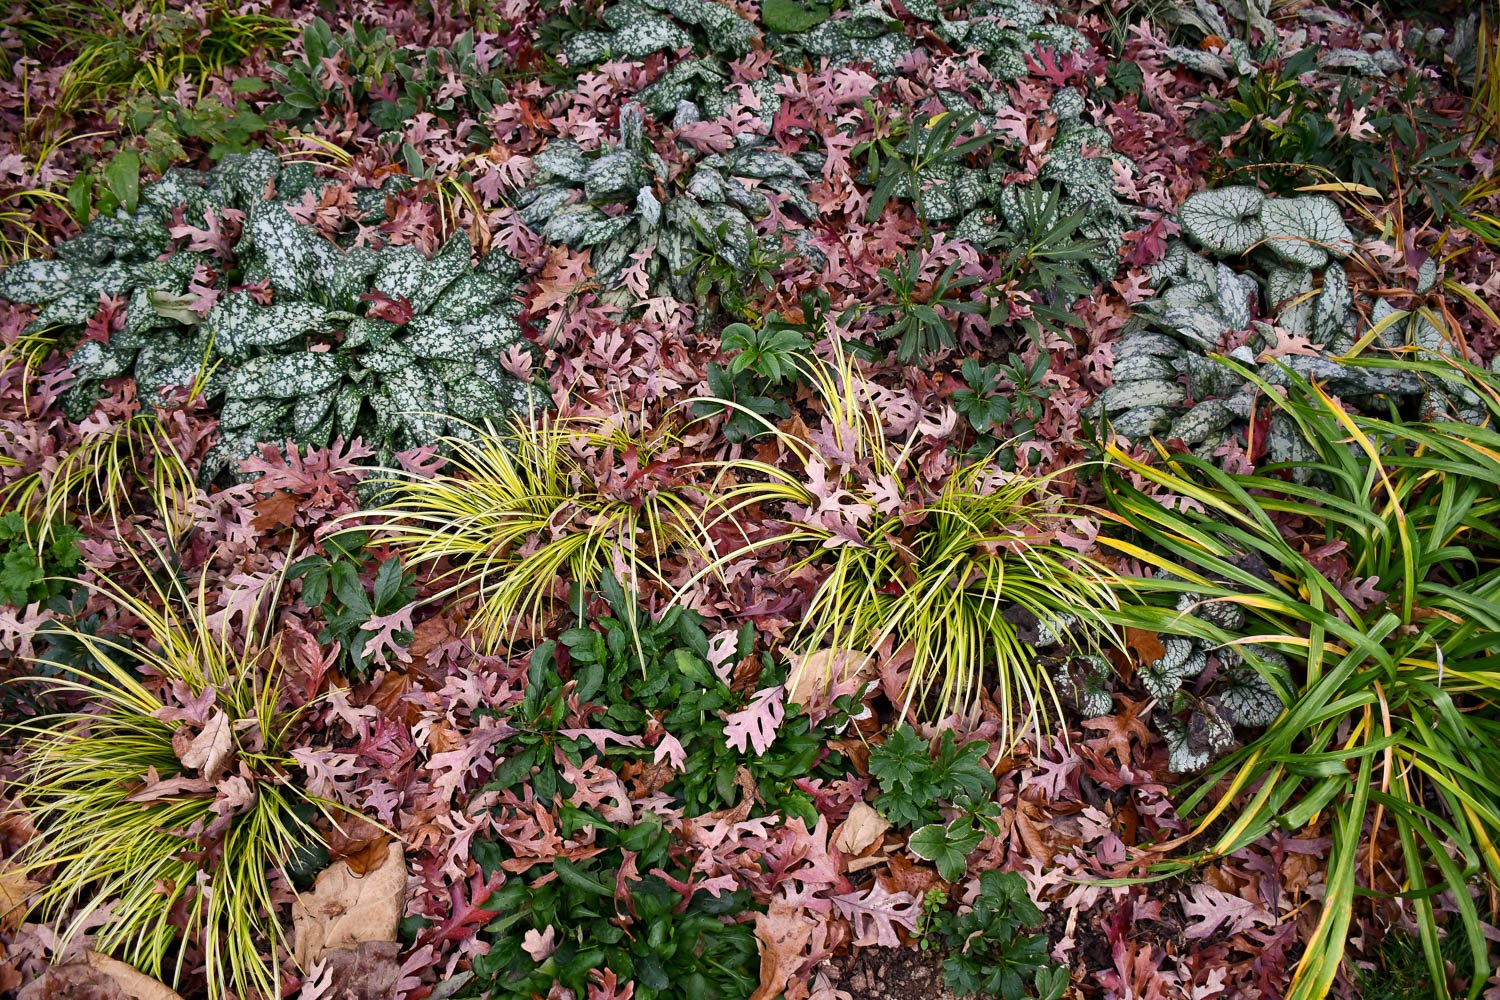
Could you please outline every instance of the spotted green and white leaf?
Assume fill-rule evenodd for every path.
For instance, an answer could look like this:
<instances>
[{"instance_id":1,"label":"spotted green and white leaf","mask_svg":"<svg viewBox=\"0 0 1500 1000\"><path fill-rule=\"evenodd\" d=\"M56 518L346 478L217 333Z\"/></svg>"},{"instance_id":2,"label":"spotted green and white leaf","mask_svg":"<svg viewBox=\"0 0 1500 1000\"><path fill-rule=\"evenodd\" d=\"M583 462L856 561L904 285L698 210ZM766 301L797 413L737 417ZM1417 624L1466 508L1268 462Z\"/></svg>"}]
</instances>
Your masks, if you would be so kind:
<instances>
[{"instance_id":1,"label":"spotted green and white leaf","mask_svg":"<svg viewBox=\"0 0 1500 1000\"><path fill-rule=\"evenodd\" d=\"M330 353L304 353L285 355L268 355L254 358L237 367L231 379L231 391L234 396L276 399L292 399L312 393L323 393L333 388L342 378L342 367L337 357Z\"/></svg>"},{"instance_id":2,"label":"spotted green and white leaf","mask_svg":"<svg viewBox=\"0 0 1500 1000\"><path fill-rule=\"evenodd\" d=\"M232 291L222 297L207 316L205 322L215 341L215 347L219 354L230 359L246 356L255 348L273 348L304 339L311 333L326 333L346 325L354 317L350 314L311 302L301 301L280 302L269 305L256 304L248 292Z\"/></svg>"}]
</instances>

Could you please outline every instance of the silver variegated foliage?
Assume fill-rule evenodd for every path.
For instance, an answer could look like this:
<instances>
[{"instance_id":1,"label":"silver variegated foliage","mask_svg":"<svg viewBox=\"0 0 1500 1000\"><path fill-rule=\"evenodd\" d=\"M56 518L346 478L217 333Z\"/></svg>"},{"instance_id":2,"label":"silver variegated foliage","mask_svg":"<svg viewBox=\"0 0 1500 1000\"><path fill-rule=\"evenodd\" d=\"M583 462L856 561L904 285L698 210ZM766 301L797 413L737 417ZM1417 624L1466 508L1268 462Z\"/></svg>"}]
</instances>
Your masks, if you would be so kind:
<instances>
[{"instance_id":1,"label":"silver variegated foliage","mask_svg":"<svg viewBox=\"0 0 1500 1000\"><path fill-rule=\"evenodd\" d=\"M1317 60L1320 69L1333 72L1349 71L1367 77L1383 77L1403 70L1402 56L1385 45L1386 37L1383 33L1347 31L1320 33L1314 43L1305 27L1291 32L1277 32L1270 21L1271 0L1221 0L1169 0L1153 11L1153 19L1191 31L1197 43L1212 37L1223 43L1204 46L1197 44L1174 45L1165 49L1166 56L1186 68L1222 80L1258 73L1260 58L1286 58L1312 44L1319 44ZM1334 24L1351 29L1356 23L1346 14L1322 5L1283 13L1282 17L1298 17L1305 24ZM1353 44L1329 45L1329 40L1351 40ZM1247 27L1252 34L1247 42Z\"/></svg>"},{"instance_id":2,"label":"silver variegated foliage","mask_svg":"<svg viewBox=\"0 0 1500 1000\"><path fill-rule=\"evenodd\" d=\"M1274 721L1284 707L1278 694L1255 666L1285 669L1287 662L1279 653L1253 644L1244 647L1213 644L1197 638L1162 635L1163 655L1140 668L1138 675L1145 690L1158 703L1155 718L1168 743L1170 767L1180 773L1196 772L1235 746L1234 727L1263 728ZM1231 635L1244 629L1246 619L1243 608L1231 600L1209 600L1190 592L1179 597L1177 611L1200 619Z\"/></svg>"},{"instance_id":3,"label":"silver variegated foliage","mask_svg":"<svg viewBox=\"0 0 1500 1000\"><path fill-rule=\"evenodd\" d=\"M702 156L675 176L645 136L641 108L632 104L621 112L621 135L614 146L587 153L569 140L555 140L534 159L540 170L516 201L521 218L548 241L587 251L599 282L606 287L618 285L631 262L643 258L651 293L689 300L694 294L694 274L701 252L714 255L738 271L748 267L755 235L752 222L770 213L768 192L780 194L807 219L818 214L806 191L821 159L781 154L758 136L746 136L728 152ZM685 156L696 155L683 146Z\"/></svg>"},{"instance_id":4,"label":"silver variegated foliage","mask_svg":"<svg viewBox=\"0 0 1500 1000\"><path fill-rule=\"evenodd\" d=\"M80 326L96 311L100 294L127 297L124 326L106 342L86 341L70 357L77 379L65 403L69 415L80 420L92 410L101 381L122 376L134 377L142 400L158 404L167 388L201 383L206 399L220 403L220 440L204 462L206 479L231 469L259 443L327 444L333 437L361 438L387 460L394 451L432 442L441 433L463 433L468 423L502 419L533 404L530 388L498 365L503 351L523 340L514 296L520 271L504 254L491 253L475 268L467 235L458 235L429 260L413 247L343 247L293 219L286 208L317 183L308 164L282 167L275 156L262 151L229 157L208 172L173 171L144 191L138 212L97 219L80 236L57 245L53 258L23 261L0 273L0 297L42 307L35 327ZM206 213L244 212L244 227L231 266L174 246L167 229L177 211L193 226L206 226ZM202 317L190 308L189 284L201 263L218 276L216 304Z\"/></svg>"},{"instance_id":5,"label":"silver variegated foliage","mask_svg":"<svg viewBox=\"0 0 1500 1000\"><path fill-rule=\"evenodd\" d=\"M1360 315L1367 312L1381 342L1388 347L1413 345L1441 353L1453 349L1421 315L1391 317L1393 307L1384 298L1357 305L1342 261L1353 249L1354 237L1331 200L1323 197L1271 198L1251 187L1229 187L1190 196L1179 213L1184 235L1202 251L1176 241L1150 275L1158 295L1140 304L1115 347L1111 387L1102 392L1096 408L1122 437L1178 439L1201 456L1210 456L1231 436L1244 433L1256 404L1257 386L1208 355L1221 352L1272 385L1288 382L1285 368L1318 382L1354 406L1383 411L1388 400L1420 402L1423 413L1470 419L1479 414L1478 400L1452 396L1450 388L1413 372L1347 364L1339 361L1366 329ZM1302 456L1306 444L1285 415L1272 407L1267 444L1270 461L1293 461ZM1322 354L1296 353L1273 360L1266 354L1288 337L1303 338ZM1434 269L1423 279L1428 287L1436 279ZM1241 345L1225 352L1235 338Z\"/></svg>"}]
</instances>

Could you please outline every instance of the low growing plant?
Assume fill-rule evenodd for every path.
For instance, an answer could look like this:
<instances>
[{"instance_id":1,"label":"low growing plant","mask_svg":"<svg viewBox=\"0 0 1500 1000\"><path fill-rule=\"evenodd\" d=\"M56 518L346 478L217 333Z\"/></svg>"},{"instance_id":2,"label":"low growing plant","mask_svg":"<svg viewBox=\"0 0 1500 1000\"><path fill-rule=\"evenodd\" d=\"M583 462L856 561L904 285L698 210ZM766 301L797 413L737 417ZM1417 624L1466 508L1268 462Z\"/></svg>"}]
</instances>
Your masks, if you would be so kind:
<instances>
[{"instance_id":1,"label":"low growing plant","mask_svg":"<svg viewBox=\"0 0 1500 1000\"><path fill-rule=\"evenodd\" d=\"M77 544L81 537L77 529L67 524L46 532L47 539L40 547L33 539L39 533L18 510L11 510L0 515L0 603L23 609L32 603L43 603L63 593L68 588L64 576L72 573L80 564L81 554Z\"/></svg>"},{"instance_id":2,"label":"low growing plant","mask_svg":"<svg viewBox=\"0 0 1500 1000\"><path fill-rule=\"evenodd\" d=\"M699 417L725 415L722 433L727 441L744 441L767 432L761 420L790 417L790 410L782 394L803 381L803 366L810 356L811 348L805 323L792 322L773 311L758 327L743 323L731 323L721 332L720 353L729 357L726 364L711 363L706 374L710 398L733 401L734 407L710 401L693 404L692 413ZM821 305L816 295L804 298L804 310L816 312Z\"/></svg>"},{"instance_id":3,"label":"low growing plant","mask_svg":"<svg viewBox=\"0 0 1500 1000\"><path fill-rule=\"evenodd\" d=\"M1006 725L1003 740L1008 746L1017 717L1040 728L1060 713L1060 705L1033 643L1060 644L1089 653L1112 634L1104 614L1117 600L1099 567L1052 539L1070 512L1066 502L1047 492L1049 478L1006 474L987 459L964 464L937 487L923 487L911 461L911 444L897 450L888 440L868 387L839 348L832 362L809 367L808 374L845 464L832 468L802 440L772 428L794 462L791 469L752 460L735 460L731 471L753 477L722 491L718 517L731 518L750 508L778 508L780 526L742 551L756 551L771 545L806 545L809 552L798 565L818 566L823 574L793 641L802 650L837 649L873 650L888 639L913 653L905 698L940 716L955 706L967 706L982 689L992 692ZM1028 641L1018 623L1025 619L1036 626Z\"/></svg>"},{"instance_id":4,"label":"low growing plant","mask_svg":"<svg viewBox=\"0 0 1500 1000\"><path fill-rule=\"evenodd\" d=\"M460 232L429 260L414 246L359 247L350 233L337 243L291 217L288 206L322 184L309 163L282 165L264 150L227 157L208 172L173 171L141 192L137 211L94 220L81 236L59 243L51 259L27 259L0 272L0 297L43 307L28 331L59 328L76 335L98 310L100 296L128 296L124 327L106 341L86 340L70 356L77 378L65 401L68 414L79 421L93 410L103 380L131 375L147 405L163 403L165 390L182 385L219 404L220 440L205 459L200 475L205 481L230 470L260 442L296 441L320 447L336 437L361 438L384 458L487 419L499 421L532 405L530 388L499 364L500 353L523 342L513 295L518 269L504 253L491 252L475 267L468 238ZM215 251L182 249L171 229L185 224ZM373 190L365 222L384 216L382 192ZM220 229L233 224L242 226L237 238ZM264 282L265 292L246 288Z\"/></svg>"},{"instance_id":5,"label":"low growing plant","mask_svg":"<svg viewBox=\"0 0 1500 1000\"><path fill-rule=\"evenodd\" d=\"M523 698L503 714L513 733L496 747L497 764L484 791L503 798L494 811L501 822L521 814L518 806L532 798L555 816L563 837L588 836L595 850L584 857L536 860L505 840L475 840L472 853L486 876L502 868L512 873L485 905L497 915L481 934L491 949L474 963L476 996L528 998L562 986L582 995L606 973L642 999L677 996L743 998L756 989L757 947L749 924L735 919L754 907L746 889L709 891L692 886L691 857L676 850L673 830L652 810L627 820L606 817L608 803L593 802L577 770L595 760L613 769L661 760L666 738L674 740L682 752L658 790L690 819L740 804L747 816L777 814L815 824L818 810L798 781L834 778L847 764L826 746L854 706L847 697L841 709L817 724L788 707L765 744L733 750L728 726L755 708L755 700L780 696L780 673L764 655L755 696L733 690L710 662L710 641L697 614L674 606L655 621L641 613L615 581L605 579L609 612L540 645L531 658ZM726 661L737 664L752 654L754 632L747 625L734 640ZM523 947L528 934L556 944L555 950L538 960ZM589 730L572 729L580 715L588 719Z\"/></svg>"},{"instance_id":6,"label":"low growing plant","mask_svg":"<svg viewBox=\"0 0 1500 1000\"><path fill-rule=\"evenodd\" d=\"M439 439L450 455L445 469L434 476L388 468L382 505L358 516L362 523L380 519L370 530L411 568L436 565L440 600L472 591L479 604L469 623L486 651L500 650L525 629L539 634L571 590L575 601L613 572L633 598L646 580L662 581L660 558L671 551L683 552L701 565L714 562L713 545L703 518L703 499L683 476L692 469L674 461L676 442L670 429L633 435L604 421L535 415L516 418L501 428L473 429L468 437Z\"/></svg>"},{"instance_id":7,"label":"low growing plant","mask_svg":"<svg viewBox=\"0 0 1500 1000\"><path fill-rule=\"evenodd\" d=\"M324 645L337 644L345 674L355 680L367 680L372 668L371 643L380 633L366 626L372 619L394 615L416 598L415 576L394 557L382 561L367 551L367 536L359 532L344 532L324 540L326 555L316 554L304 558L288 567L287 579L302 579L301 601L308 609L319 609L325 625L316 638ZM410 643L409 629L395 629L392 638L401 643ZM363 581L372 564L379 563L368 588Z\"/></svg>"},{"instance_id":8,"label":"low growing plant","mask_svg":"<svg viewBox=\"0 0 1500 1000\"><path fill-rule=\"evenodd\" d=\"M944 939L950 951L942 966L945 984L960 997L976 995L1013 1000L1061 1000L1070 985L1068 967L1049 962L1049 942L1043 934L1026 933L1042 924L1042 914L1030 898L1025 880L1018 874L987 871L980 876L978 893L971 906L957 912L939 911L933 927Z\"/></svg>"},{"instance_id":9,"label":"low growing plant","mask_svg":"<svg viewBox=\"0 0 1500 1000\"><path fill-rule=\"evenodd\" d=\"M31 898L29 911L42 921L59 921L60 951L82 933L89 933L92 947L173 983L181 976L190 946L202 957L209 997L281 995L277 955L285 942L268 878L317 836L309 819L329 808L299 785L291 738L303 709L289 709L282 697L273 616L262 608L269 594L254 594L239 628L213 622L205 577L193 592L176 578L142 594L105 581L97 591L144 626L148 639L137 643L64 626L57 627L87 657L85 668L63 660L47 663L58 675L37 681L50 692L83 700L84 708L22 724L21 773L17 786L39 831L15 859L27 873L50 869L50 876Z\"/></svg>"}]
</instances>

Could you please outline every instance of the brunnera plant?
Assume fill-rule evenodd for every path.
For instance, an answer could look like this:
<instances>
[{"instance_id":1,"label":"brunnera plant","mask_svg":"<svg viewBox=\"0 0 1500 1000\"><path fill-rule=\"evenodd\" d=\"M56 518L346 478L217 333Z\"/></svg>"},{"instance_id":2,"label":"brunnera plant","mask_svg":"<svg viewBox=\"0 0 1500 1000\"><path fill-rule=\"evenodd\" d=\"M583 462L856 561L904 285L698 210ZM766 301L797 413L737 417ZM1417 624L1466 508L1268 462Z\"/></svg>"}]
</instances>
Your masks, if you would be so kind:
<instances>
[{"instance_id":1,"label":"brunnera plant","mask_svg":"<svg viewBox=\"0 0 1500 1000\"><path fill-rule=\"evenodd\" d=\"M57 626L85 655L85 663L43 661L52 676L33 679L51 694L67 696L79 708L19 724L21 774L16 786L39 832L14 859L25 873L48 873L29 903L35 919L56 923L62 945L89 931L93 947L172 984L180 980L192 949L201 957L209 997L281 996L278 961L285 935L275 912L272 878L317 840L311 821L320 813L332 820L339 807L311 795L298 781L293 739L308 706L289 708L281 687L278 643L272 631L275 586L236 601L244 619L231 629L228 618L215 620L206 575L192 588L178 578L166 583L153 580L145 594L104 579L91 586L144 629L144 642Z\"/></svg>"}]
</instances>

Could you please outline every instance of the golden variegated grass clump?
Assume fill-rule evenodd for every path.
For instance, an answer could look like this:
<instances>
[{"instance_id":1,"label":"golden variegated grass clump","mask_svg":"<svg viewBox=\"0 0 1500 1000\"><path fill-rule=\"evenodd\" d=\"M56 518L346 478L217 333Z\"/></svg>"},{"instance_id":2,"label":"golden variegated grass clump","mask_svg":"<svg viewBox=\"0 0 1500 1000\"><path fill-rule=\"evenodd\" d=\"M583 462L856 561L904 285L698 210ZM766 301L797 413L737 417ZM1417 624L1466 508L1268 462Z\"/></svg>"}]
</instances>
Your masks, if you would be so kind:
<instances>
[{"instance_id":1,"label":"golden variegated grass clump","mask_svg":"<svg viewBox=\"0 0 1500 1000\"><path fill-rule=\"evenodd\" d=\"M669 585L663 570L663 559L674 552L695 567L714 563L713 544L702 516L705 500L684 478L694 466L676 461L677 439L669 429L634 434L601 419L532 414L515 418L504 427L476 428L472 438L444 438L447 466L436 476L389 470L375 484L385 490L383 505L356 515L362 530L369 530L399 553L406 566L434 565L441 600L472 592L478 605L468 624L486 652L500 651L522 632L540 633L572 587L573 597L613 576L632 599L646 580Z\"/></svg>"},{"instance_id":2,"label":"golden variegated grass clump","mask_svg":"<svg viewBox=\"0 0 1500 1000\"><path fill-rule=\"evenodd\" d=\"M984 691L1001 709L1007 745L1024 729L1046 730L1062 710L1042 658L1026 637L1031 626L1080 654L1093 653L1114 635L1104 613L1118 604L1105 569L1056 541L1056 532L1083 511L1049 488L1053 477L1004 473L990 459L963 464L937 488L925 489L908 445L897 449L886 437L879 412L851 360L838 349L830 362L810 365L805 372L821 404L841 466L835 469L804 440L766 424L793 460L788 467L741 459L722 467L722 478L739 480L719 490L718 518L742 521L751 509L779 524L769 535L750 541L726 560L770 546L805 545L808 551L795 568L811 567L820 579L792 642L803 654L825 649L872 651L888 641L911 652L906 702L936 716L971 706Z\"/></svg>"},{"instance_id":3,"label":"golden variegated grass clump","mask_svg":"<svg viewBox=\"0 0 1500 1000\"><path fill-rule=\"evenodd\" d=\"M198 490L186 462L157 416L142 412L108 428L87 432L80 443L61 457L55 465L22 477L0 490L0 512L19 510L35 528L34 544L44 548L49 531L68 517L82 513L95 517L108 516L117 532L123 532L122 519L136 512L160 516L170 534L187 525L189 507Z\"/></svg>"},{"instance_id":4,"label":"golden variegated grass clump","mask_svg":"<svg viewBox=\"0 0 1500 1000\"><path fill-rule=\"evenodd\" d=\"M282 707L277 644L271 630L275 586L249 600L243 626L232 630L212 620L207 580L200 578L195 593L182 583L155 584L144 595L108 581L95 585L99 593L142 626L147 639L137 643L59 627L85 655L85 663L43 663L53 676L35 679L53 694L80 704L78 709L20 724L22 773L16 788L39 832L15 858L22 869L42 883L28 904L36 918L57 925L63 944L89 928L92 947L171 983L180 978L191 941L202 955L209 997L281 996L278 960L285 936L275 916L269 873L282 868L316 837L308 819L328 807L298 784L291 732L305 710Z\"/></svg>"}]
</instances>

